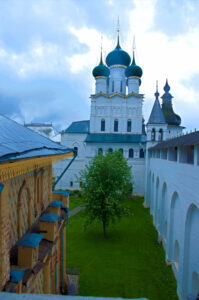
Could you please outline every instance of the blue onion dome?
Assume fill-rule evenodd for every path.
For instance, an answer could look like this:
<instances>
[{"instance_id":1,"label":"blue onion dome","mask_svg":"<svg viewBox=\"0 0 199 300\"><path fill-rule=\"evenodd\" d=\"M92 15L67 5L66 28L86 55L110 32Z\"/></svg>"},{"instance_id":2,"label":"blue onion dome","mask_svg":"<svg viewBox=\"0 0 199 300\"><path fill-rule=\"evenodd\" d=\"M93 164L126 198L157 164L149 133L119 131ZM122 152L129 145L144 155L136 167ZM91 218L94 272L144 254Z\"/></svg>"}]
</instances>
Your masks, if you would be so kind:
<instances>
[{"instance_id":1,"label":"blue onion dome","mask_svg":"<svg viewBox=\"0 0 199 300\"><path fill-rule=\"evenodd\" d=\"M125 71L126 78L127 77L137 77L141 78L143 73L142 69L140 68L142 67L137 66L135 62L134 51L133 54L133 59L132 63Z\"/></svg>"},{"instance_id":2,"label":"blue onion dome","mask_svg":"<svg viewBox=\"0 0 199 300\"><path fill-rule=\"evenodd\" d=\"M120 46L119 40L119 36L118 34L118 39L116 48L107 55L106 60L106 64L110 67L115 65L119 65L127 67L129 66L131 60L129 54L123 50L122 49Z\"/></svg>"},{"instance_id":3,"label":"blue onion dome","mask_svg":"<svg viewBox=\"0 0 199 300\"><path fill-rule=\"evenodd\" d=\"M103 63L102 57L102 53L101 52L101 57L99 65L94 68L92 72L92 73L95 78L100 76L101 77L108 77L110 75L110 71Z\"/></svg>"}]
</instances>

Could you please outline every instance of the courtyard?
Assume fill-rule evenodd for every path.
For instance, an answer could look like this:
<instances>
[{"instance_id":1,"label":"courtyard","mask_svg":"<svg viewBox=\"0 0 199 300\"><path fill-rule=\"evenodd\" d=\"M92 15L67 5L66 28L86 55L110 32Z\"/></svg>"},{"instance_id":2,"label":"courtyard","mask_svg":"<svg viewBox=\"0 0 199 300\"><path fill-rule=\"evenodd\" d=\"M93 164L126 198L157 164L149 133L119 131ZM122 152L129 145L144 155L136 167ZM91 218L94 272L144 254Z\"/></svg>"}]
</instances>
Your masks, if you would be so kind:
<instances>
[{"instance_id":1,"label":"courtyard","mask_svg":"<svg viewBox=\"0 0 199 300\"><path fill-rule=\"evenodd\" d=\"M165 254L162 245L157 242L157 233L153 225L149 210L143 207L143 198L138 198L134 199L129 199L125 201L124 205L130 209L131 215L127 217L122 217L121 222L110 225L107 231L107 237L104 238L101 224L98 223L91 225L84 231L85 216L83 210L69 219L69 224L67 227L67 266L79 267L80 271L79 291L79 295L84 296L93 296L114 297L133 298L146 297L152 300L177 300L176 287L176 281L170 266L167 266L165 262ZM70 202L72 204L73 198L72 196ZM79 203L76 197L76 205Z\"/></svg>"}]
</instances>

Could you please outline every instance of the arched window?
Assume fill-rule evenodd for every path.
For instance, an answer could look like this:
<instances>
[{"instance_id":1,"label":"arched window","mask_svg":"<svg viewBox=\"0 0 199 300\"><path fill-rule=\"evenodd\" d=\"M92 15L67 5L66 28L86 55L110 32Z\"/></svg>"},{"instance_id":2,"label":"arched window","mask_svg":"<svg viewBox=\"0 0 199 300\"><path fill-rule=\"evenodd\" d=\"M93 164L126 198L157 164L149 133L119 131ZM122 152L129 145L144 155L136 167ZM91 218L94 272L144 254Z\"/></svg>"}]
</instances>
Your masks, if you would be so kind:
<instances>
[{"instance_id":1,"label":"arched window","mask_svg":"<svg viewBox=\"0 0 199 300\"><path fill-rule=\"evenodd\" d=\"M114 149L110 148L109 147L108 152L112 153L114 151L112 150Z\"/></svg>"},{"instance_id":2,"label":"arched window","mask_svg":"<svg viewBox=\"0 0 199 300\"><path fill-rule=\"evenodd\" d=\"M127 132L131 132L131 120L127 120Z\"/></svg>"},{"instance_id":3,"label":"arched window","mask_svg":"<svg viewBox=\"0 0 199 300\"><path fill-rule=\"evenodd\" d=\"M101 131L105 131L105 119L102 119L101 122Z\"/></svg>"},{"instance_id":4,"label":"arched window","mask_svg":"<svg viewBox=\"0 0 199 300\"><path fill-rule=\"evenodd\" d=\"M119 150L123 155L123 149L121 148Z\"/></svg>"},{"instance_id":5,"label":"arched window","mask_svg":"<svg viewBox=\"0 0 199 300\"><path fill-rule=\"evenodd\" d=\"M112 92L114 92L114 81L112 81Z\"/></svg>"},{"instance_id":6,"label":"arched window","mask_svg":"<svg viewBox=\"0 0 199 300\"><path fill-rule=\"evenodd\" d=\"M161 141L163 140L163 131L164 130L160 129L158 135L158 140Z\"/></svg>"},{"instance_id":7,"label":"arched window","mask_svg":"<svg viewBox=\"0 0 199 300\"><path fill-rule=\"evenodd\" d=\"M155 140L156 136L155 138L156 134L154 127L151 132L151 141L155 141Z\"/></svg>"},{"instance_id":8,"label":"arched window","mask_svg":"<svg viewBox=\"0 0 199 300\"><path fill-rule=\"evenodd\" d=\"M131 147L129 150L129 158L133 158L134 156L134 151Z\"/></svg>"},{"instance_id":9,"label":"arched window","mask_svg":"<svg viewBox=\"0 0 199 300\"><path fill-rule=\"evenodd\" d=\"M144 150L142 149L140 149L140 158L144 158Z\"/></svg>"},{"instance_id":10,"label":"arched window","mask_svg":"<svg viewBox=\"0 0 199 300\"><path fill-rule=\"evenodd\" d=\"M98 154L101 154L99 153L103 154L103 149L101 148L98 149Z\"/></svg>"},{"instance_id":11,"label":"arched window","mask_svg":"<svg viewBox=\"0 0 199 300\"><path fill-rule=\"evenodd\" d=\"M118 120L116 118L114 121L114 132L118 132Z\"/></svg>"},{"instance_id":12,"label":"arched window","mask_svg":"<svg viewBox=\"0 0 199 300\"><path fill-rule=\"evenodd\" d=\"M122 92L122 80L120 83L120 92Z\"/></svg>"},{"instance_id":13,"label":"arched window","mask_svg":"<svg viewBox=\"0 0 199 300\"><path fill-rule=\"evenodd\" d=\"M74 147L74 151L76 152L76 155L78 155L78 147Z\"/></svg>"}]
</instances>

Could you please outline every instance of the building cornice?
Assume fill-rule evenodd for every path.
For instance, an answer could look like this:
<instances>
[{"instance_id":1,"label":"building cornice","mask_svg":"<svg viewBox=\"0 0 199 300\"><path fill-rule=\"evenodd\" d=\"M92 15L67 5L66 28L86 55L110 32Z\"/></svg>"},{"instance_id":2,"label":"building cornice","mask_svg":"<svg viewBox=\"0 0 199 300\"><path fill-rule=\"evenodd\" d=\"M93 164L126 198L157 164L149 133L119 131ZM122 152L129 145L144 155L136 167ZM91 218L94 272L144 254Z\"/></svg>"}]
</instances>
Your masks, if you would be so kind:
<instances>
[{"instance_id":1,"label":"building cornice","mask_svg":"<svg viewBox=\"0 0 199 300\"><path fill-rule=\"evenodd\" d=\"M141 98L142 96L138 94L133 93L127 94L129 95L125 95L118 93L114 93L110 95L107 95L101 92L95 95L91 95L91 97L96 98L100 96L103 96L107 98L111 98L115 96L119 96L123 98L127 98L131 96L134 96L138 98Z\"/></svg>"}]
</instances>

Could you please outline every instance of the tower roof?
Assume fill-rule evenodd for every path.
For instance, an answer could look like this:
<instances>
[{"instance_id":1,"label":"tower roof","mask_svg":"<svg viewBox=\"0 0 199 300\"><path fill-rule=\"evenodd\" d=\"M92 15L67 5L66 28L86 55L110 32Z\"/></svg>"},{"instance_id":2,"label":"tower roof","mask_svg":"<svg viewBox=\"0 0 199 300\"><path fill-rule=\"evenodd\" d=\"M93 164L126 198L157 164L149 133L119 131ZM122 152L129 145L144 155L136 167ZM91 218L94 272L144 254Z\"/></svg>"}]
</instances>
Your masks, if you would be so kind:
<instances>
[{"instance_id":1,"label":"tower roof","mask_svg":"<svg viewBox=\"0 0 199 300\"><path fill-rule=\"evenodd\" d=\"M159 100L159 96L158 87L157 87L156 91L154 95L155 95L155 101L149 118L148 123L149 124L166 124L165 118L161 108Z\"/></svg>"},{"instance_id":2,"label":"tower roof","mask_svg":"<svg viewBox=\"0 0 199 300\"><path fill-rule=\"evenodd\" d=\"M140 68L137 64L136 66L135 59L135 55L133 50L133 58L132 63L125 71L126 78L127 77L132 77L130 76L140 77L138 78L142 77L142 72L143 74L141 67Z\"/></svg>"},{"instance_id":3,"label":"tower roof","mask_svg":"<svg viewBox=\"0 0 199 300\"><path fill-rule=\"evenodd\" d=\"M117 44L116 48L107 55L106 60L106 64L110 67L115 65L119 65L127 67L129 66L131 59L128 53L123 50L122 49L120 45L119 36L119 27L117 31L118 33L117 40Z\"/></svg>"},{"instance_id":4,"label":"tower roof","mask_svg":"<svg viewBox=\"0 0 199 300\"><path fill-rule=\"evenodd\" d=\"M162 109L166 122L170 125L174 125L179 126L181 123L181 119L179 115L175 114L175 113L173 110L172 104L172 100L173 96L169 93L170 89L170 87L168 83L168 80L166 80L166 85L165 83L164 90L165 92L161 98L163 99L162 104Z\"/></svg>"}]
</instances>

